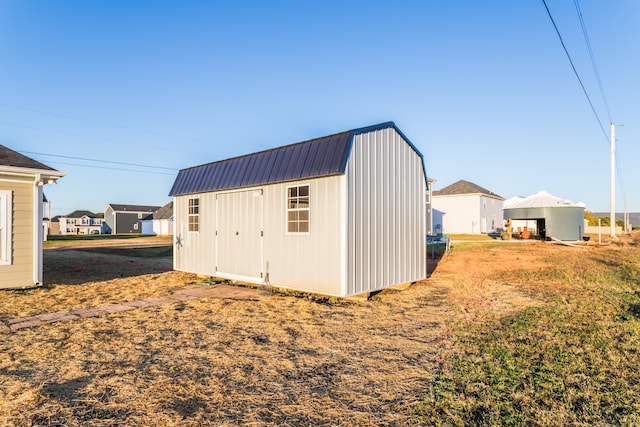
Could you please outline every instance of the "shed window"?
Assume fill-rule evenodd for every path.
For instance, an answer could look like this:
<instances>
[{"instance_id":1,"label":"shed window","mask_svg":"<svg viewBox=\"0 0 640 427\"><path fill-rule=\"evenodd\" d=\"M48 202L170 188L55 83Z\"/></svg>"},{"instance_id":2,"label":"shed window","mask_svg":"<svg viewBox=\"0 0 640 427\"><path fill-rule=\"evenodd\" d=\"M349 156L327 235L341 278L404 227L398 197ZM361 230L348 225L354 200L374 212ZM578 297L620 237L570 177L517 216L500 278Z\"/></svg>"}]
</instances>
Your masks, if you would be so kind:
<instances>
[{"instance_id":1,"label":"shed window","mask_svg":"<svg viewBox=\"0 0 640 427\"><path fill-rule=\"evenodd\" d=\"M4 190L0 190L0 265L5 264L11 264L12 242L12 195L11 191Z\"/></svg>"},{"instance_id":2,"label":"shed window","mask_svg":"<svg viewBox=\"0 0 640 427\"><path fill-rule=\"evenodd\" d=\"M188 231L193 232L199 232L199 198L189 198L188 201Z\"/></svg>"},{"instance_id":3,"label":"shed window","mask_svg":"<svg viewBox=\"0 0 640 427\"><path fill-rule=\"evenodd\" d=\"M309 185L302 185L304 186L287 187L287 229L288 233L309 233Z\"/></svg>"}]
</instances>

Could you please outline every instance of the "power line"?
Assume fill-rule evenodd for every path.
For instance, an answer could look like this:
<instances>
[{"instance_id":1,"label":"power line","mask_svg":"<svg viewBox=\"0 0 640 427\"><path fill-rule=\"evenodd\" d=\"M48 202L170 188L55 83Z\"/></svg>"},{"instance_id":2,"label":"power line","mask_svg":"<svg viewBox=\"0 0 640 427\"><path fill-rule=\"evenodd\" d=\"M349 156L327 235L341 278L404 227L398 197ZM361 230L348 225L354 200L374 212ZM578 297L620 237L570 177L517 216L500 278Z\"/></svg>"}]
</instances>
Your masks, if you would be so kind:
<instances>
[{"instance_id":1,"label":"power line","mask_svg":"<svg viewBox=\"0 0 640 427\"><path fill-rule=\"evenodd\" d=\"M104 160L69 156L52 154L26 151L20 151L22 154L39 155L70 159L88 161L100 163L114 164L119 165L141 167L145 168L162 169L166 170L177 171L177 168L172 168L159 166L131 163Z\"/></svg>"},{"instance_id":2,"label":"power line","mask_svg":"<svg viewBox=\"0 0 640 427\"><path fill-rule=\"evenodd\" d=\"M557 26L549 9L547 5L546 0L542 0L542 1L550 19L558 36L562 46L569 61L576 77L577 78L590 106L593 113L594 114L607 143L609 143L609 138L595 109L592 102L580 77L575 66Z\"/></svg>"},{"instance_id":3,"label":"power line","mask_svg":"<svg viewBox=\"0 0 640 427\"><path fill-rule=\"evenodd\" d=\"M613 122L606 97L604 91L600 76L598 70L593 52L588 34L586 28L581 10L579 3L579 0L574 0L574 2L581 26L585 41L587 46L591 61L597 81L599 88L609 120L609 122Z\"/></svg>"},{"instance_id":4,"label":"power line","mask_svg":"<svg viewBox=\"0 0 640 427\"><path fill-rule=\"evenodd\" d=\"M90 168L107 169L109 170L122 171L141 173L173 176L176 174L156 171L140 170L117 168L108 167L104 166L90 165L74 163L62 162L53 160L55 161L48 162L52 164L70 165Z\"/></svg>"}]
</instances>

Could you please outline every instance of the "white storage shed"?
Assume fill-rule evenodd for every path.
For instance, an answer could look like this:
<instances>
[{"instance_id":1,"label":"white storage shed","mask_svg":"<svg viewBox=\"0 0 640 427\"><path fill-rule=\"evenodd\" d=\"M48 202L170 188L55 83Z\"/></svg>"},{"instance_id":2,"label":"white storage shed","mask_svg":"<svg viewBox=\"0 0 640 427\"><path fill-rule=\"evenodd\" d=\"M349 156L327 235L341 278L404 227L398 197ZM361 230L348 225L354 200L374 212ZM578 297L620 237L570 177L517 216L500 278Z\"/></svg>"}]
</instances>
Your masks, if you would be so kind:
<instances>
[{"instance_id":1,"label":"white storage shed","mask_svg":"<svg viewBox=\"0 0 640 427\"><path fill-rule=\"evenodd\" d=\"M426 174L422 155L392 121L256 153L181 170L169 194L174 197L174 269L256 284L263 284L307 292L346 297L370 292L405 283L418 281L426 277L425 241L426 231Z\"/></svg>"}]
</instances>

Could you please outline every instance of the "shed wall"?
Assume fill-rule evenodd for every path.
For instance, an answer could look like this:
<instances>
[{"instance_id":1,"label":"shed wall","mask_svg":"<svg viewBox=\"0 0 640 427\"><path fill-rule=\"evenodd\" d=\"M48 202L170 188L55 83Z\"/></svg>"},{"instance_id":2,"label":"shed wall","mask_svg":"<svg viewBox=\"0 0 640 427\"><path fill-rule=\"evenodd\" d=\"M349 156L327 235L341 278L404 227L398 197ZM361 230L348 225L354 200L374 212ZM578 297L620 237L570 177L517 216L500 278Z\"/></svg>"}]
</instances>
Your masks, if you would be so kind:
<instances>
[{"instance_id":1,"label":"shed wall","mask_svg":"<svg viewBox=\"0 0 640 427\"><path fill-rule=\"evenodd\" d=\"M425 239L426 235L426 178L421 158L394 128L388 128L356 135L346 169L348 202L347 212L348 246L347 269L347 295L354 295L404 283L417 281L426 277Z\"/></svg>"},{"instance_id":2,"label":"shed wall","mask_svg":"<svg viewBox=\"0 0 640 427\"><path fill-rule=\"evenodd\" d=\"M249 217L243 219L244 223L263 223L261 259L262 280L248 277L243 278L253 283L268 283L273 286L332 295L343 295L344 270L341 261L344 257L340 235L345 232L342 219L344 215L343 190L344 175L269 185L235 191L203 193L174 197L174 222L176 246L174 252L174 269L218 277L237 278L232 271L216 271L217 263L229 263L224 255L239 249L235 247L223 247L232 244L230 238L217 245L216 224L220 225L216 214L225 210L220 204L233 199L233 197L215 197L218 195L262 191L264 209L260 218L256 212L245 212ZM310 232L306 234L287 234L287 186L306 184L310 185ZM188 199L192 197L199 197L199 232L188 232L187 223ZM249 249L251 258L256 256L254 247Z\"/></svg>"},{"instance_id":3,"label":"shed wall","mask_svg":"<svg viewBox=\"0 0 640 427\"><path fill-rule=\"evenodd\" d=\"M13 288L34 286L34 263L41 260L34 260L34 207L33 203L35 190L33 179L27 180L12 178L12 182L3 181L0 177L0 190L9 190L13 192L12 226L13 230L12 253L12 265L0 265L0 288Z\"/></svg>"}]
</instances>

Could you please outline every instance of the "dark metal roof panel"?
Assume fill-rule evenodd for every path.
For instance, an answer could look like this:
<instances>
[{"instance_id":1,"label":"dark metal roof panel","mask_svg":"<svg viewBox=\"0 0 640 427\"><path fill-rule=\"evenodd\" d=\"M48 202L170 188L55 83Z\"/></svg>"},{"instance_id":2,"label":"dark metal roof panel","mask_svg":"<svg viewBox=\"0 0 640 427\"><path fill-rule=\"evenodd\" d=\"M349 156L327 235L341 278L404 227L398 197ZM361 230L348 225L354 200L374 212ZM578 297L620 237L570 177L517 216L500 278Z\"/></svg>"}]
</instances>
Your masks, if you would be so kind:
<instances>
[{"instance_id":1,"label":"dark metal roof panel","mask_svg":"<svg viewBox=\"0 0 640 427\"><path fill-rule=\"evenodd\" d=\"M354 135L370 131L392 127L399 131L392 121L378 125L352 130L247 155L184 169L179 172L169 194L171 196L241 188L245 187L341 174L345 172L348 157L350 153Z\"/></svg>"}]
</instances>

